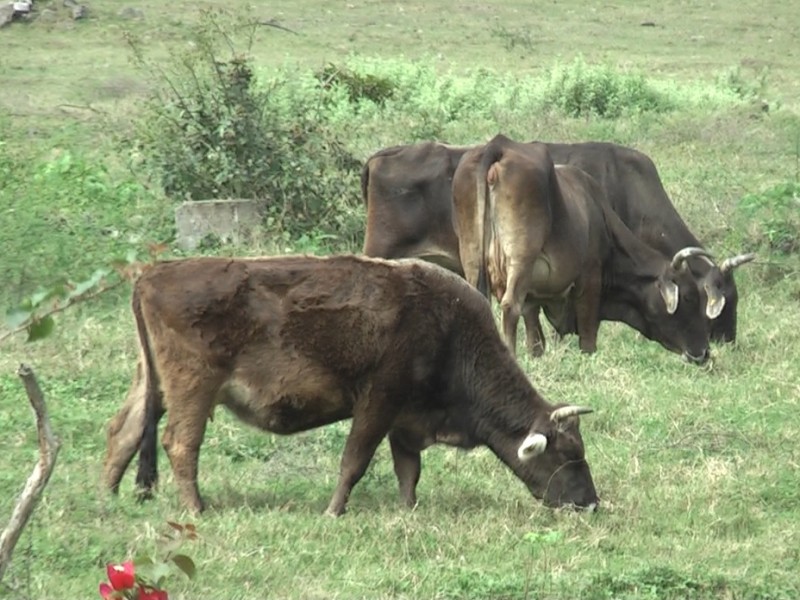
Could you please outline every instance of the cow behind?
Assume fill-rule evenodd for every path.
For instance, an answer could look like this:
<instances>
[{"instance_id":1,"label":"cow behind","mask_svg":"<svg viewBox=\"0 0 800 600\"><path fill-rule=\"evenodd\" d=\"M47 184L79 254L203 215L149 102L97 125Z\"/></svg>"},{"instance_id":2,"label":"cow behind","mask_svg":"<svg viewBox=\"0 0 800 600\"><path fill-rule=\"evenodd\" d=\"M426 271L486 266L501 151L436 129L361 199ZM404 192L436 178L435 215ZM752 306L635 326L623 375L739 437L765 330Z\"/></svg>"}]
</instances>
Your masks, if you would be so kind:
<instances>
[{"instance_id":1,"label":"cow behind","mask_svg":"<svg viewBox=\"0 0 800 600\"><path fill-rule=\"evenodd\" d=\"M167 425L162 439L184 504L198 512L203 506L197 483L198 455L207 422L218 404L224 405L245 422L270 432L290 434L353 418L342 456L339 480L326 512L342 515L351 490L364 473L380 441L388 435L401 495L407 504L415 505L421 450L437 442L464 447L487 445L536 496L550 506L573 505L592 509L598 501L578 425L578 415L589 409L550 405L536 392L499 337L488 303L460 277L422 261L388 261L347 256L321 258L298 256L248 259L198 258L160 263L148 268L135 285L132 304L140 340L140 359L125 404L109 424L104 474L107 486L114 492L135 452L140 451L139 485L147 491L154 486L157 422L166 411Z\"/></svg>"},{"instance_id":2,"label":"cow behind","mask_svg":"<svg viewBox=\"0 0 800 600\"><path fill-rule=\"evenodd\" d=\"M440 265L463 276L458 253L458 241L451 222L451 187L452 177L461 157L469 148L433 143L422 143L416 145L387 148L372 155L366 162L362 170L361 183L362 196L367 210L367 223L363 253L368 256L387 258L420 258ZM441 203L431 199L442 199Z\"/></svg>"},{"instance_id":3,"label":"cow behind","mask_svg":"<svg viewBox=\"0 0 800 600\"><path fill-rule=\"evenodd\" d=\"M594 353L599 325L602 265L609 252L609 241L605 229L602 213L590 195L579 191L581 184L590 179L577 169L558 172L544 144L520 144L498 135L488 145L466 153L454 175L453 200L461 260L468 281L484 293L492 292L501 303L504 335L513 354L516 350L516 334L519 317L524 314L528 333L527 340L529 349L536 357L543 352L545 343L538 317L540 308L549 304L560 305L571 300L577 315L577 330L582 351Z\"/></svg>"},{"instance_id":4,"label":"cow behind","mask_svg":"<svg viewBox=\"0 0 800 600\"><path fill-rule=\"evenodd\" d=\"M518 316L524 311L530 349L535 352L543 342L538 317L540 305L559 333L579 333L582 351L594 352L599 320L623 321L651 339L699 364L709 358L707 324L701 310L699 294L689 271L674 268L670 261L636 238L611 209L598 185L589 175L572 166L555 167L545 144L522 144L498 135L488 144L464 155L454 175L453 200L462 260L467 280L486 292L483 272L500 272L501 277L494 287L502 295L503 323L507 343L515 345Z\"/></svg>"}]
</instances>

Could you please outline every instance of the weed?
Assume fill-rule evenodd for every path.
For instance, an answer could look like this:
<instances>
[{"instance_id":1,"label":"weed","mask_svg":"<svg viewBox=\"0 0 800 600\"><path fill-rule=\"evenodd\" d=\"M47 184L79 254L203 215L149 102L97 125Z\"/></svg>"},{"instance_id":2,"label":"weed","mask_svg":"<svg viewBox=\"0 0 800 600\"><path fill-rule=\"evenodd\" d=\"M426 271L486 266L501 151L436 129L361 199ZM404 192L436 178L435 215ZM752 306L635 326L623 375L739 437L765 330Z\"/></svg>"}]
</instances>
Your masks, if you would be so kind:
<instances>
[{"instance_id":1,"label":"weed","mask_svg":"<svg viewBox=\"0 0 800 600\"><path fill-rule=\"evenodd\" d=\"M533 36L529 28L522 27L516 28L508 28L502 24L494 27L491 31L493 37L500 39L504 48L509 52L513 51L517 48L528 52L533 51L535 45Z\"/></svg>"}]
</instances>

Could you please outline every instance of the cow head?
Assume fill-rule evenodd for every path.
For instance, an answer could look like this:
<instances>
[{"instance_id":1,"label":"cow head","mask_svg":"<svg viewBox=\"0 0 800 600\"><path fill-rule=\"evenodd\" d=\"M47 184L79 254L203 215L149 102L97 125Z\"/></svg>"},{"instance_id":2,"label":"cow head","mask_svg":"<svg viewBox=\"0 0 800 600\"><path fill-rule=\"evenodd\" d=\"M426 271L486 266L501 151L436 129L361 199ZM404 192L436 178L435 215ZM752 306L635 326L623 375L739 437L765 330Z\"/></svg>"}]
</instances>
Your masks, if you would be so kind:
<instances>
[{"instance_id":1,"label":"cow head","mask_svg":"<svg viewBox=\"0 0 800 600\"><path fill-rule=\"evenodd\" d=\"M687 259L698 256L705 265L703 269L693 269L698 284L706 298L705 307L706 318L714 320L719 317L725 307L727 299L732 298L735 294L735 287L732 276L734 268L751 261L756 257L751 253L738 255L725 259L719 267L711 255L701 248L688 247L681 250L673 257L672 265L675 270L687 269Z\"/></svg>"},{"instance_id":2,"label":"cow head","mask_svg":"<svg viewBox=\"0 0 800 600\"><path fill-rule=\"evenodd\" d=\"M709 325L699 289L693 276L689 270L681 268L676 269L673 264L667 264L655 281L644 285L643 311L641 315L643 322L636 328L651 340L658 342L667 349L681 354L689 361L698 364L704 364L710 356L709 345Z\"/></svg>"},{"instance_id":3,"label":"cow head","mask_svg":"<svg viewBox=\"0 0 800 600\"><path fill-rule=\"evenodd\" d=\"M526 483L534 496L541 499L548 507L573 506L590 511L594 510L599 502L589 467L585 459L584 448L579 429L579 415L592 412L592 409L570 405L562 405L537 418L528 434L521 442L517 450L517 457L520 462L519 475Z\"/></svg>"}]
</instances>

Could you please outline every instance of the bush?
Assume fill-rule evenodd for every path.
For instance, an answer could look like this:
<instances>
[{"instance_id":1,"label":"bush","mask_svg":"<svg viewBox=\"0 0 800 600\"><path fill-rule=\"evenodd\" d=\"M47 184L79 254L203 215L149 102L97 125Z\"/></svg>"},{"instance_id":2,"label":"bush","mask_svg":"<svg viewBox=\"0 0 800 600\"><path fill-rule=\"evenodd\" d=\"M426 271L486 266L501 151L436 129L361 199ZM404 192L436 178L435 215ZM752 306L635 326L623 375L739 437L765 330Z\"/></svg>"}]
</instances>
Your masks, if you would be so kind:
<instances>
[{"instance_id":1,"label":"bush","mask_svg":"<svg viewBox=\"0 0 800 600\"><path fill-rule=\"evenodd\" d=\"M549 70L544 95L544 106L556 107L569 116L574 117L592 115L609 118L615 118L629 112L663 111L670 108L666 98L651 86L642 75L621 72L608 65L589 65L579 56L569 65L558 65Z\"/></svg>"},{"instance_id":2,"label":"bush","mask_svg":"<svg viewBox=\"0 0 800 600\"><path fill-rule=\"evenodd\" d=\"M364 99L368 100L378 105L383 106L386 100L393 96L395 89L394 84L389 79L372 74L359 73L347 68L330 63L321 70L315 74L323 90L328 90L335 86L341 86L346 90L350 103L357 103Z\"/></svg>"},{"instance_id":3,"label":"bush","mask_svg":"<svg viewBox=\"0 0 800 600\"><path fill-rule=\"evenodd\" d=\"M718 85L723 89L729 90L739 98L746 101L754 100L762 98L767 88L767 80L769 73L769 68L762 69L751 78L744 74L740 66L736 66L726 70L718 76L717 81Z\"/></svg>"},{"instance_id":4,"label":"bush","mask_svg":"<svg viewBox=\"0 0 800 600\"><path fill-rule=\"evenodd\" d=\"M174 56L167 69L147 61L137 40L129 39L137 64L150 79L155 91L135 127L135 143L146 177L156 179L169 197L182 200L197 200L221 198L251 198L263 201L268 226L297 233L317 228L324 232L348 238L354 235L349 209L357 203L357 177L360 165L326 124L318 98L301 84L277 76L266 85L258 80L247 52L238 52L234 40L227 34L222 13L207 10L193 34L190 49ZM245 23L235 28L249 33L247 48L256 24Z\"/></svg>"}]
</instances>

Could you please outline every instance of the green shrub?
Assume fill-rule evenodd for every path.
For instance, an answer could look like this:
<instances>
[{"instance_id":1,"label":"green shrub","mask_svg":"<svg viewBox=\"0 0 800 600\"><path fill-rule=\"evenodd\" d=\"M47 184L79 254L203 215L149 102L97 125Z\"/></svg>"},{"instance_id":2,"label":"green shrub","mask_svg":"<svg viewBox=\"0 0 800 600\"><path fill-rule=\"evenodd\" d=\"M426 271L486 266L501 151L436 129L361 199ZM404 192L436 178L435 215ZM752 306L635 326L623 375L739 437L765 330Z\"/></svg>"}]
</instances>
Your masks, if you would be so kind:
<instances>
[{"instance_id":1,"label":"green shrub","mask_svg":"<svg viewBox=\"0 0 800 600\"><path fill-rule=\"evenodd\" d=\"M752 77L748 77L742 70L740 66L736 66L726 70L717 77L717 84L723 89L728 90L741 99L747 101L758 99L762 97L767 87L767 80L769 73L769 68L764 68Z\"/></svg>"},{"instance_id":2,"label":"green shrub","mask_svg":"<svg viewBox=\"0 0 800 600\"><path fill-rule=\"evenodd\" d=\"M618 117L629 112L665 111L671 107L666 98L652 87L642 75L621 72L608 65L589 65L579 56L572 63L565 65L558 65L549 70L543 99L545 107L555 107L569 116L575 117L589 115L611 118Z\"/></svg>"},{"instance_id":3,"label":"green shrub","mask_svg":"<svg viewBox=\"0 0 800 600\"><path fill-rule=\"evenodd\" d=\"M392 97L394 93L394 84L389 79L368 73L359 73L348 68L330 63L315 74L323 90L328 90L335 86L342 86L346 91L350 102L355 103L365 99L379 105L384 105L386 100Z\"/></svg>"},{"instance_id":4,"label":"green shrub","mask_svg":"<svg viewBox=\"0 0 800 600\"><path fill-rule=\"evenodd\" d=\"M137 63L156 90L136 124L135 142L145 176L157 180L169 197L181 200L198 200L220 198L250 198L262 201L269 226L297 233L315 228L348 240L355 234L350 209L357 204L357 178L361 166L325 121L323 107L304 79L278 75L267 82L259 81L246 50L238 53L219 12L206 11L199 26L194 30L190 49L174 55L167 67L148 62L138 41L129 39ZM252 33L254 25L246 23L236 29Z\"/></svg>"}]
</instances>

